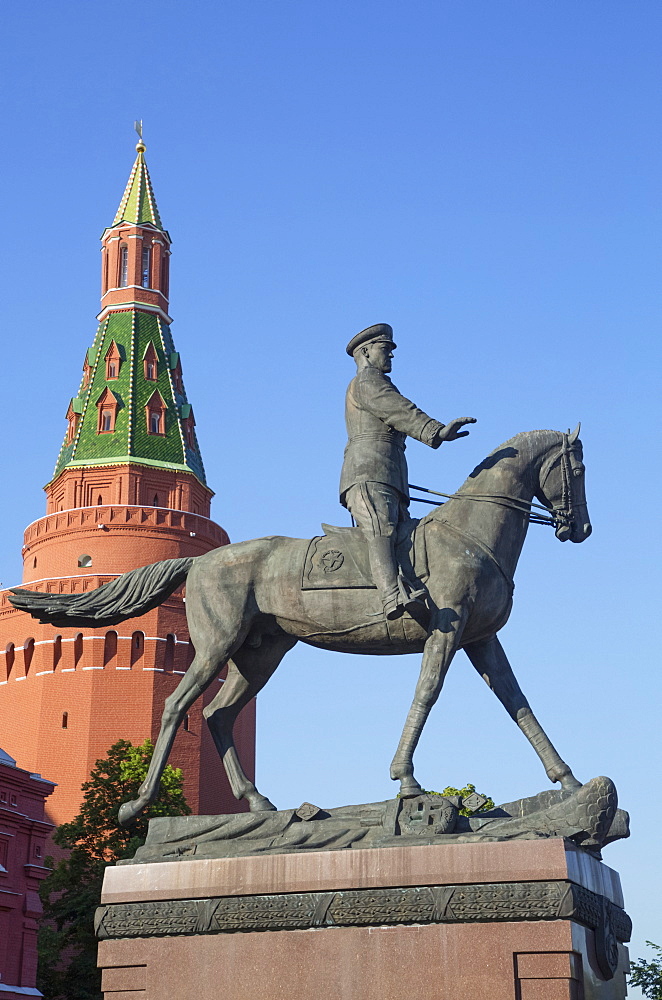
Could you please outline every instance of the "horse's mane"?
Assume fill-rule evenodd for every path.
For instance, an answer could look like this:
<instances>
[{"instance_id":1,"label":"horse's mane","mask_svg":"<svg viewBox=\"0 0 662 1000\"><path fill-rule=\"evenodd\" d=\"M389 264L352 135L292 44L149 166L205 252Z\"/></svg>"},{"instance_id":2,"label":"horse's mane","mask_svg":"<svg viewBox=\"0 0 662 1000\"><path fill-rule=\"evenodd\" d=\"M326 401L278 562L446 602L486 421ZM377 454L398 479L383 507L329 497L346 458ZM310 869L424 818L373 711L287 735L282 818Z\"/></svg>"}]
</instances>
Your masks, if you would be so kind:
<instances>
[{"instance_id":1,"label":"horse's mane","mask_svg":"<svg viewBox=\"0 0 662 1000\"><path fill-rule=\"evenodd\" d=\"M500 461L520 456L526 466L538 458L542 458L552 445L559 443L562 438L562 432L551 430L534 430L526 432L520 432L496 448L481 462L475 467L457 492L460 493L464 491L471 492L481 472L491 469Z\"/></svg>"}]
</instances>

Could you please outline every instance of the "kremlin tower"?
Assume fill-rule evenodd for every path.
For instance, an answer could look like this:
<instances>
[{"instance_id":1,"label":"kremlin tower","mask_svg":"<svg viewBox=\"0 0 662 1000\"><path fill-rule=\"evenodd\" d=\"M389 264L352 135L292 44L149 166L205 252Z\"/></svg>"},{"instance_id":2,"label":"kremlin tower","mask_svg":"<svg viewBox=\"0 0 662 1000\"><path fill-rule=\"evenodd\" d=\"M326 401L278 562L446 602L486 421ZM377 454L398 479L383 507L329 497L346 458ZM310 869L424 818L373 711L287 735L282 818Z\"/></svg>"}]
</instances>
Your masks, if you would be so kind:
<instances>
[{"instance_id":1,"label":"kremlin tower","mask_svg":"<svg viewBox=\"0 0 662 1000\"><path fill-rule=\"evenodd\" d=\"M211 497L196 436L193 409L186 396L180 358L171 336L168 293L171 242L158 213L141 139L131 174L113 223L102 235L102 291L98 331L84 358L82 380L66 411L67 429L52 478L46 487L47 513L25 530L23 585L44 592L67 594L89 591L131 569L165 559L200 555L229 541L226 532L209 518ZM173 691L194 656L186 625L184 594L181 588L156 609L111 629L54 629L11 607L5 591L0 593L0 745L25 770L42 774L57 785L47 804L47 818L58 825L78 813L82 787L94 763L121 737L137 743L157 736L165 697ZM212 685L191 710L176 738L170 762L184 771L184 793L194 813L232 812L242 808L233 797L201 712L218 690ZM254 768L254 707L251 703L239 717L234 733L243 768L252 775Z\"/></svg>"}]
</instances>

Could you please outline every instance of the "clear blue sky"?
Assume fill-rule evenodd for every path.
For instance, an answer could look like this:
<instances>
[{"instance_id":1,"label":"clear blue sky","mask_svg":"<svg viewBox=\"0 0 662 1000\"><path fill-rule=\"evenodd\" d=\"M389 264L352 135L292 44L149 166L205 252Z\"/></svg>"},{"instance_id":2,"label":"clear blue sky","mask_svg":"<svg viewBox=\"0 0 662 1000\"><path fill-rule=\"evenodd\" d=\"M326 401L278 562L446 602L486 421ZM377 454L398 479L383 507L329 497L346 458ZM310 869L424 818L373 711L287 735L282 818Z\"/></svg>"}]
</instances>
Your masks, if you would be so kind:
<instances>
[{"instance_id":1,"label":"clear blue sky","mask_svg":"<svg viewBox=\"0 0 662 1000\"><path fill-rule=\"evenodd\" d=\"M343 445L343 393L353 371L344 344L362 326L387 320L396 330L395 384L441 421L469 413L479 419L469 438L433 452L414 442L408 452L412 480L450 492L486 453L521 429L582 425L593 536L582 546L562 546L543 528L532 528L520 565L513 616L501 637L533 707L579 776L612 775L633 821L633 839L607 849L606 861L621 870L639 954L645 937L662 942L657 823L660 810L659 479L660 176L662 7L656 1L538 0L287 2L59 3L4 5L1 13L4 147L3 325L4 501L0 576L5 586L19 581L22 528L45 510L41 488L50 476L64 430L64 414L96 326L99 280L98 235L111 222L134 157L133 118L144 118L147 156L163 220L173 237L171 312L218 519L235 540L267 534L313 535L322 520L348 523L336 499ZM394 793L387 770L417 675L417 658L351 658L299 647L286 660L259 701L258 774L261 788L281 806L379 800ZM460 653L417 753L418 775L429 788L472 781L501 801L545 788L545 777L529 747Z\"/></svg>"}]
</instances>

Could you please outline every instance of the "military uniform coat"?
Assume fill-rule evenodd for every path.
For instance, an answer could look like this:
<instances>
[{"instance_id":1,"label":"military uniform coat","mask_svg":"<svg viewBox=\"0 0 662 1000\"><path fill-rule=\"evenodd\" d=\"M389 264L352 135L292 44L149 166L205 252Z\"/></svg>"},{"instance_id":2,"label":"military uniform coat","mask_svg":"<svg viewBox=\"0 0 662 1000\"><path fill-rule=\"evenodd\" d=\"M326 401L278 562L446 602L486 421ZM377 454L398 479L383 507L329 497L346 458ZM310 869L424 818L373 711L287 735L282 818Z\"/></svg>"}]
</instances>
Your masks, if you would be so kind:
<instances>
[{"instance_id":1,"label":"military uniform coat","mask_svg":"<svg viewBox=\"0 0 662 1000\"><path fill-rule=\"evenodd\" d=\"M437 447L435 440L437 433L444 425L430 417L399 392L388 376L371 366L362 369L350 383L346 396L345 416L348 436L340 482L340 498L343 505L346 491L358 483L377 482L391 486L408 499L408 474L405 456L405 442L408 435L431 447Z\"/></svg>"}]
</instances>

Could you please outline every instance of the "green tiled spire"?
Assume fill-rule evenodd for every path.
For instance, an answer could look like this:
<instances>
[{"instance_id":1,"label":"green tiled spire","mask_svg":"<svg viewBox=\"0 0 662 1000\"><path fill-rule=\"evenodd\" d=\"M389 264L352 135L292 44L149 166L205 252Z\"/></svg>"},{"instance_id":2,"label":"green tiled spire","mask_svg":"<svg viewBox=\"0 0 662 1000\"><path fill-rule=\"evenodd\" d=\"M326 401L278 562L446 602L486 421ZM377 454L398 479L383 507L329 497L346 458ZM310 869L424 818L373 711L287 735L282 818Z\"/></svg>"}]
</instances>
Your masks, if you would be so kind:
<instances>
[{"instance_id":1,"label":"green tiled spire","mask_svg":"<svg viewBox=\"0 0 662 1000\"><path fill-rule=\"evenodd\" d=\"M65 438L53 475L53 480L66 468L117 465L132 463L192 473L206 486L204 467L194 432L187 436L183 422L191 418L191 411L180 376L175 378L180 357L174 348L169 326L159 315L133 309L109 313L100 325L92 347L86 356L91 368L87 387L82 380L77 396L71 402L72 411L77 417L76 433L70 442ZM99 434L99 401L108 388L117 402L114 431ZM149 434L146 407L157 391L165 405L164 434ZM114 344L120 358L118 378L107 379L106 356ZM151 342L157 359L156 380L145 378L145 357Z\"/></svg>"},{"instance_id":2,"label":"green tiled spire","mask_svg":"<svg viewBox=\"0 0 662 1000\"><path fill-rule=\"evenodd\" d=\"M122 222L128 222L138 225L146 223L150 223L158 229L163 229L144 156L145 147L140 142L136 147L138 153L119 207L112 225L114 226Z\"/></svg>"},{"instance_id":3,"label":"green tiled spire","mask_svg":"<svg viewBox=\"0 0 662 1000\"><path fill-rule=\"evenodd\" d=\"M153 300L160 295L167 304L167 298L159 291L162 271L156 268L156 288L131 287L131 301L106 300L94 342L85 355L84 374L77 394L71 401L67 413L70 423L54 470L53 481L67 468L135 464L191 473L206 487L204 468L193 426L193 415L181 377L180 357L174 346L167 315ZM114 241L117 227L145 226L151 243L154 227L164 233L144 158L145 147L141 141L137 146L137 157L112 227L105 230L102 240ZM100 418L103 407L109 408L113 414L112 428L106 428ZM159 412L158 433L150 425L149 414L155 410ZM109 295L123 290L111 288Z\"/></svg>"}]
</instances>

